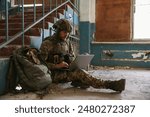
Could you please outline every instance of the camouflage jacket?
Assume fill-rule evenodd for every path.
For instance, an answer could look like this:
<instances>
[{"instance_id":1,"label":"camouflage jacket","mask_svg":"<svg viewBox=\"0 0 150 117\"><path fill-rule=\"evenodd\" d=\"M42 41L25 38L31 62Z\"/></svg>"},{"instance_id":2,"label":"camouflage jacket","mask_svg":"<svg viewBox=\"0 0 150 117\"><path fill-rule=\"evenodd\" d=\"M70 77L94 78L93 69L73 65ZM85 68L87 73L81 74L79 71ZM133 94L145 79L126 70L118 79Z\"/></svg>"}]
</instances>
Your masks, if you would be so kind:
<instances>
[{"instance_id":1,"label":"camouflage jacket","mask_svg":"<svg viewBox=\"0 0 150 117\"><path fill-rule=\"evenodd\" d=\"M73 52L73 47L69 39L68 39L65 41L63 41L57 38L55 34L54 35L49 37L44 40L40 48L41 54L41 56L46 63L49 69L51 70L55 69L55 64L59 63L63 61L63 57L60 55L64 55L68 54L72 56L71 59L71 61L73 61L75 57L74 50Z\"/></svg>"}]
</instances>

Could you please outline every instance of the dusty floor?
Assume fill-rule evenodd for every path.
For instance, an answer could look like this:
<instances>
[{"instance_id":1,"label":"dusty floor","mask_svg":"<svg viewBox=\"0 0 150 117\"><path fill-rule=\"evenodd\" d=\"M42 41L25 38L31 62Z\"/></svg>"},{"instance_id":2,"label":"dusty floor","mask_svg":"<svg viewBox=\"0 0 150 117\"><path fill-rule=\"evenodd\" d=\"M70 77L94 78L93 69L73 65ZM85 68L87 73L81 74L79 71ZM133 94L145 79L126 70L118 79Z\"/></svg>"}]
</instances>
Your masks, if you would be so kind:
<instances>
[{"instance_id":1,"label":"dusty floor","mask_svg":"<svg viewBox=\"0 0 150 117\"><path fill-rule=\"evenodd\" d=\"M115 80L116 79L125 78L126 80L126 89L121 93L120 94L115 92L111 90L101 89L95 89L91 87L85 90L86 89L73 88L70 84L70 83L56 85L50 86L53 87L49 92L49 93L42 97L42 99L49 100L55 100L55 99L59 100L63 99L64 100L88 100L100 100L102 99L107 100L111 99L112 100L150 100L150 70L128 69L116 69L110 68L103 68L95 70L90 70L89 73L94 76L98 78ZM40 99L40 98L37 94L33 93L29 92L31 93L19 94L8 94L1 96L0 97L1 101L2 99L4 100L15 99L13 100L20 99L26 100L33 99Z\"/></svg>"}]
</instances>

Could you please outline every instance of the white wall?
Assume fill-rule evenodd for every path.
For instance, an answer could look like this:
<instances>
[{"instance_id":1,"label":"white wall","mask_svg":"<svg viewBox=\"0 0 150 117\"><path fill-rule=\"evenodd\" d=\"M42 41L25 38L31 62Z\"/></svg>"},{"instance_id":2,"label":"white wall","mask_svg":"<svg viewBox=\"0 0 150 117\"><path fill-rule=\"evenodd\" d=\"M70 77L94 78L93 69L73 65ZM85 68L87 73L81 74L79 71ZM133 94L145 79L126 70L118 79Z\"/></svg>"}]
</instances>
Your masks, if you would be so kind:
<instances>
[{"instance_id":1,"label":"white wall","mask_svg":"<svg viewBox=\"0 0 150 117\"><path fill-rule=\"evenodd\" d=\"M135 6L134 21L134 40L137 39L137 40L139 39L143 40L141 39L145 40L146 39L150 40L150 0L135 0L135 4L136 2Z\"/></svg>"},{"instance_id":2,"label":"white wall","mask_svg":"<svg viewBox=\"0 0 150 117\"><path fill-rule=\"evenodd\" d=\"M95 23L95 19L96 11L96 0L90 0L90 21L91 23Z\"/></svg>"},{"instance_id":3,"label":"white wall","mask_svg":"<svg viewBox=\"0 0 150 117\"><path fill-rule=\"evenodd\" d=\"M97 0L80 0L80 21L88 21L92 23L95 23L95 3L96 5L95 1Z\"/></svg>"}]
</instances>

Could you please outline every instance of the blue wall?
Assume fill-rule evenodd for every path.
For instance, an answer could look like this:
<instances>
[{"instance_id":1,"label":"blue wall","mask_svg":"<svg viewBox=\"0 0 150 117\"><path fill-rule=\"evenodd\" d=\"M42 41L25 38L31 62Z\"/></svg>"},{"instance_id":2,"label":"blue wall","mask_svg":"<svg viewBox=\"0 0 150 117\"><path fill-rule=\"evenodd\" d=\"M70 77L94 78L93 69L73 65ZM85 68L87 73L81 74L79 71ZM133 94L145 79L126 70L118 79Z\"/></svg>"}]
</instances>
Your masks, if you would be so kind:
<instances>
[{"instance_id":1,"label":"blue wall","mask_svg":"<svg viewBox=\"0 0 150 117\"><path fill-rule=\"evenodd\" d=\"M79 29L80 33L80 54L89 53L91 53L91 45L90 44L93 38L93 34L95 31L95 23L91 23L87 21L85 22L80 22L79 27L80 25Z\"/></svg>"},{"instance_id":2,"label":"blue wall","mask_svg":"<svg viewBox=\"0 0 150 117\"><path fill-rule=\"evenodd\" d=\"M149 56L150 48L150 44L91 44L91 53L93 53L95 55L91 63L91 64L101 66L127 66L131 67L146 68L150 68L150 54ZM109 51L114 55L111 57L105 54L106 51ZM141 55L134 58L133 55ZM147 58L144 58L145 57Z\"/></svg>"}]
</instances>

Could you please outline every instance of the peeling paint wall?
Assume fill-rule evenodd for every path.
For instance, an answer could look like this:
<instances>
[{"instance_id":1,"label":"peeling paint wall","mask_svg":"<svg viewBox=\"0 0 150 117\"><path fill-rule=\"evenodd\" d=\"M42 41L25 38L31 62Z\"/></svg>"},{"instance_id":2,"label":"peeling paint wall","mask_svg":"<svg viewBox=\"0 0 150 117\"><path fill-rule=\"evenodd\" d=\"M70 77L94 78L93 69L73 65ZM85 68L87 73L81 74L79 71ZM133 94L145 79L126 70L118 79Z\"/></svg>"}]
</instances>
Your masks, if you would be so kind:
<instances>
[{"instance_id":1,"label":"peeling paint wall","mask_svg":"<svg viewBox=\"0 0 150 117\"><path fill-rule=\"evenodd\" d=\"M149 59L149 55L147 54L150 52L136 52L138 53L133 53L132 56L135 60L135 58L140 58L146 61Z\"/></svg>"},{"instance_id":2,"label":"peeling paint wall","mask_svg":"<svg viewBox=\"0 0 150 117\"><path fill-rule=\"evenodd\" d=\"M92 44L91 45L91 53L95 55L91 63L93 64L91 65L102 66L112 66L110 67L119 66L126 66L140 68L150 68L150 51L149 44L98 44L94 43Z\"/></svg>"},{"instance_id":3,"label":"peeling paint wall","mask_svg":"<svg viewBox=\"0 0 150 117\"><path fill-rule=\"evenodd\" d=\"M150 61L149 55L147 54L148 52L144 50L143 51L142 49L140 53L138 50L102 50L102 54L101 52L102 58L104 60L114 60L118 61L116 60L121 61L143 61L145 62Z\"/></svg>"}]
</instances>

